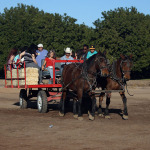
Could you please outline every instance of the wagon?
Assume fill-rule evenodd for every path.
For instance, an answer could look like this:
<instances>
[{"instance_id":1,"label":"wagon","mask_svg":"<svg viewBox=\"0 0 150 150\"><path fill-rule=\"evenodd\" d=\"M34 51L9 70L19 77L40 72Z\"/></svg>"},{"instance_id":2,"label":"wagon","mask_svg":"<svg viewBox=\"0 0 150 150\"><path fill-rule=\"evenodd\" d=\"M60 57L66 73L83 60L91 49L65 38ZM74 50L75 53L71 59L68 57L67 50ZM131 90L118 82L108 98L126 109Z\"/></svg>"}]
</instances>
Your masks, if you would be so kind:
<instances>
[{"instance_id":1,"label":"wagon","mask_svg":"<svg viewBox=\"0 0 150 150\"><path fill-rule=\"evenodd\" d=\"M61 78L61 75L59 74L57 77L57 73L58 71L60 72L60 68L57 68L56 66L56 62L57 64L70 62L73 63L83 63L83 60L54 60L53 63L53 76L57 78L53 78L53 84L42 84L32 85L28 85L26 81L27 79L26 75L26 71L25 62L24 65L24 78L20 77L19 73L19 69L18 66L16 70L17 74L16 77L13 77L13 73L12 73L14 69L13 70L11 66L10 69L10 77L7 77L7 71L6 67L9 65L4 65L5 77L5 88L16 88L20 89L19 98L20 108L22 109L26 109L28 106L29 101L32 97L36 97L37 99L37 104L38 112L42 113L46 113L48 110L48 103L54 101L58 101L61 99L62 91L61 92L62 86L59 79L58 81L58 76L60 78ZM98 96L99 96L101 92L105 93L110 92L123 92L123 90L102 90L98 89L100 90L95 90L93 91L97 97ZM24 85L20 85L20 80L24 80ZM17 85L13 85L13 81L17 81ZM8 80L10 83L10 85L8 85ZM46 74L45 72L44 74Z\"/></svg>"},{"instance_id":2,"label":"wagon","mask_svg":"<svg viewBox=\"0 0 150 150\"><path fill-rule=\"evenodd\" d=\"M52 101L60 100L62 92L61 91L62 86L60 82L58 80L57 75L55 79L54 77L53 80L53 84L42 84L32 85L28 85L26 81L27 79L26 75L26 71L25 62L24 65L24 78L20 77L19 72L19 70L18 66L16 70L17 74L16 77L13 77L13 73L12 73L14 69L13 70L10 64L10 77L7 77L7 69L8 64L4 65L5 77L5 88L16 88L20 89L19 98L20 108L22 109L26 109L28 105L29 100L33 97L37 97L37 107L39 112L42 113L46 113L48 110L48 103ZM56 75L58 70L60 73L60 68L55 68L55 64L58 63L65 63L69 62L76 63L83 63L83 60L54 60L53 63L53 76L55 77L55 73ZM24 85L20 85L20 80L22 80L24 81ZM17 83L17 85L12 84L15 80ZM8 80L10 84L8 86ZM60 74L59 76L60 79Z\"/></svg>"}]
</instances>

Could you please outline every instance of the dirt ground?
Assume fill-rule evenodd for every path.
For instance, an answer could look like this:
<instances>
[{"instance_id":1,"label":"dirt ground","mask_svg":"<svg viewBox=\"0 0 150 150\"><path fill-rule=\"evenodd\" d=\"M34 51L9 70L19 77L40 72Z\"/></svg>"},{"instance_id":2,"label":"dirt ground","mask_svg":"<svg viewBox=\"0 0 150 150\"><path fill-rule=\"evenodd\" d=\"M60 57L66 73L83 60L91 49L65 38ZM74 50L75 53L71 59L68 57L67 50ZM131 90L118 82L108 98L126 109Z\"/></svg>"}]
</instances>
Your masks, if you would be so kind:
<instances>
[{"instance_id":1,"label":"dirt ground","mask_svg":"<svg viewBox=\"0 0 150 150\"><path fill-rule=\"evenodd\" d=\"M79 121L73 118L72 112L68 112L63 118L58 115L58 109L56 104L49 105L49 112L45 114L41 114L37 112L36 101L33 100L30 104L29 108L25 110L20 109L18 101L19 89L5 89L1 84L0 89L0 150L35 150L33 149L40 150L149 150L150 148L150 87L129 87L130 94L134 94L133 98L126 94L128 99L128 104L129 120L122 120L122 119L118 112L122 109L122 102L118 93L112 94L110 109L110 114L112 119L106 120L108 119L101 118L96 115L95 120L93 121L88 120L88 115L86 114L83 115L84 119L83 121ZM105 106L105 99L104 101L103 106ZM53 124L52 128L48 127Z\"/></svg>"}]
</instances>

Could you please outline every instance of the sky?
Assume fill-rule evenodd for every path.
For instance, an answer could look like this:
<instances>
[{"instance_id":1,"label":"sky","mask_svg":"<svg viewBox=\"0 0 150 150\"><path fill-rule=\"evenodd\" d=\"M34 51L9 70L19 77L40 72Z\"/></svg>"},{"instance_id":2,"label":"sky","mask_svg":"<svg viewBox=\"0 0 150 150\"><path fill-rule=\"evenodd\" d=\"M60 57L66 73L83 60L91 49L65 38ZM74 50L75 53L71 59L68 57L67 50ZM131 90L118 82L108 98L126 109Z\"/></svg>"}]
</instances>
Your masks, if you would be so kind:
<instances>
[{"instance_id":1,"label":"sky","mask_svg":"<svg viewBox=\"0 0 150 150\"><path fill-rule=\"evenodd\" d=\"M104 11L114 10L115 8L122 7L128 7L128 8L132 6L136 7L139 12L146 14L150 14L150 0L0 0L0 13L3 13L4 9L5 8L16 7L17 5L17 3L22 3L28 5L32 5L35 7L39 8L39 10L43 10L44 12L53 13L58 13L62 15L66 12L68 16L78 19L76 23L80 24L84 23L86 25L90 27L94 27L93 24L93 22L99 18L99 19L103 16L100 14Z\"/></svg>"}]
</instances>

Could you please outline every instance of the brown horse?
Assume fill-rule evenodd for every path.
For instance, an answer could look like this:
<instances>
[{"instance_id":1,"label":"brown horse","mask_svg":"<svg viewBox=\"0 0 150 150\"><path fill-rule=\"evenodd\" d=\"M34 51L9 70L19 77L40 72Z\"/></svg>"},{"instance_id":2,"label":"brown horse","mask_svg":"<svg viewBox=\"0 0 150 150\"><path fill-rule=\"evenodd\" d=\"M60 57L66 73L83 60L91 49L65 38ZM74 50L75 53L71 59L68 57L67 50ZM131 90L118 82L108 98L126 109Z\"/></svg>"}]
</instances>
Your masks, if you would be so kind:
<instances>
[{"instance_id":1,"label":"brown horse","mask_svg":"<svg viewBox=\"0 0 150 150\"><path fill-rule=\"evenodd\" d=\"M126 56L120 55L120 60L119 58L116 62L115 61L111 67L111 72L109 76L110 77L104 78L98 78L98 83L100 87L102 87L103 90L124 90L124 87L126 83L126 81L130 80L130 76L132 65L132 55L128 56ZM127 99L125 95L125 92L120 92L120 97L121 95L124 107L123 114L123 119L128 119L127 103ZM111 94L112 93L107 93L106 96L106 106L104 116L105 114L105 118L110 118L109 114L109 110L108 110L110 102ZM100 94L99 103L99 107L98 112L99 116L103 116L102 111L102 106L103 97L105 94L106 93L102 93Z\"/></svg>"},{"instance_id":2,"label":"brown horse","mask_svg":"<svg viewBox=\"0 0 150 150\"><path fill-rule=\"evenodd\" d=\"M92 110L90 116L89 114L89 119L94 120L95 112L96 100L94 95L92 92L93 88L94 90L96 86L96 80L97 74L101 74L103 76L107 76L109 73L107 66L106 56L106 53L103 53L103 55L100 51L99 53L92 56L86 61L82 64L76 65L78 64L73 63L65 66L62 73L62 89L63 87L62 97L60 103L60 110L59 114L60 116L64 116L65 110L65 101L67 92L69 89L73 91L74 95L76 95L78 110L78 114L77 116L76 109L72 109L74 110L74 117L78 118L78 120L83 120L81 110L82 98L84 93L88 93L92 100ZM76 106L76 104L73 105Z\"/></svg>"}]
</instances>

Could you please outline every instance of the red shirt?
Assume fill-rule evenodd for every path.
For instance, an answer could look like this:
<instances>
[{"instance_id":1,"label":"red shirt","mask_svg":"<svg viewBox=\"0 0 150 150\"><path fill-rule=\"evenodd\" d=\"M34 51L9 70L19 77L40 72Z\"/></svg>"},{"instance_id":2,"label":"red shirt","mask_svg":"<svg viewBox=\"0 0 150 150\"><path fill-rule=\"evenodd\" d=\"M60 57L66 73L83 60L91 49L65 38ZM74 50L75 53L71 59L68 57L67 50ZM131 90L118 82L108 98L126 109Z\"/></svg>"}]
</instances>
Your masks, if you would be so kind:
<instances>
[{"instance_id":1,"label":"red shirt","mask_svg":"<svg viewBox=\"0 0 150 150\"><path fill-rule=\"evenodd\" d=\"M46 63L46 67L51 66L53 66L53 60L55 59L51 58L53 59L49 59L47 56L45 59Z\"/></svg>"}]
</instances>

